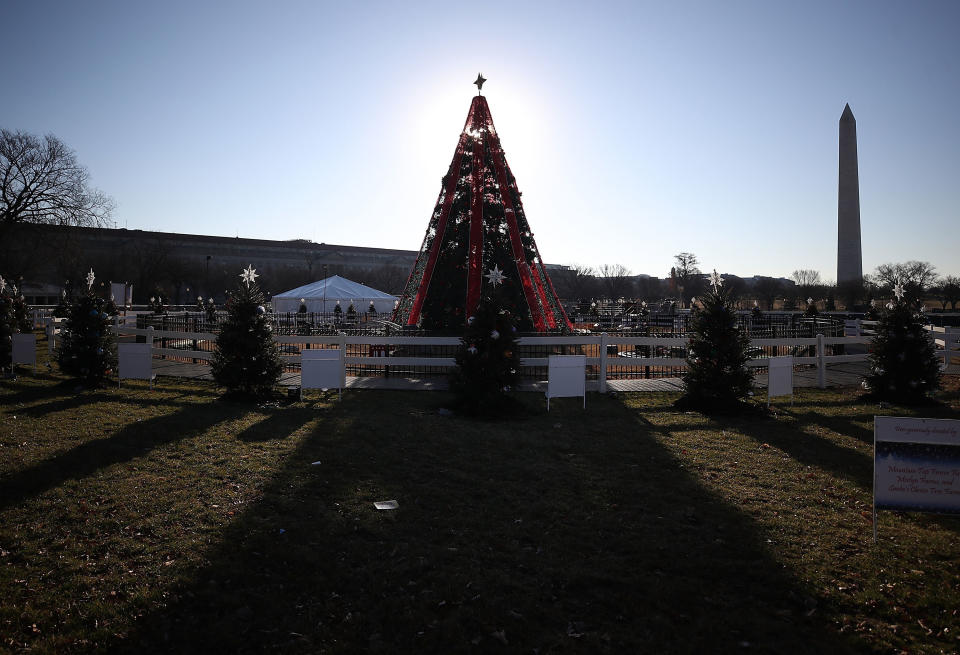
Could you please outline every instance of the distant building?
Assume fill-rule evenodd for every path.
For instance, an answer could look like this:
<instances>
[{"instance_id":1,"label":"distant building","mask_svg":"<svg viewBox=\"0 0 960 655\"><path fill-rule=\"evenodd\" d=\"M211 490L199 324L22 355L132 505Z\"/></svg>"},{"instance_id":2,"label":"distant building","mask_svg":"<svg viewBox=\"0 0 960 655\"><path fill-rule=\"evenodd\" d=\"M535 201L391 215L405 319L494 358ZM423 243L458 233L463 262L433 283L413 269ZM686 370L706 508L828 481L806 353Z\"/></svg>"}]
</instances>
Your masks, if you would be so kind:
<instances>
[{"instance_id":1,"label":"distant building","mask_svg":"<svg viewBox=\"0 0 960 655\"><path fill-rule=\"evenodd\" d=\"M119 229L48 226L21 226L8 242L0 246L0 269L7 275L23 276L26 291L34 296L33 302L53 303L68 280L75 287L91 267L95 272L98 284L111 281L133 283L135 302L141 303L156 290L165 291L172 302L190 304L200 295L222 299L225 291L236 286L240 270L251 264L258 271L262 288L268 292L277 292L330 275L345 274L362 283L394 291L402 287L416 257L417 251L324 244L303 240L280 241Z\"/></svg>"}]
</instances>

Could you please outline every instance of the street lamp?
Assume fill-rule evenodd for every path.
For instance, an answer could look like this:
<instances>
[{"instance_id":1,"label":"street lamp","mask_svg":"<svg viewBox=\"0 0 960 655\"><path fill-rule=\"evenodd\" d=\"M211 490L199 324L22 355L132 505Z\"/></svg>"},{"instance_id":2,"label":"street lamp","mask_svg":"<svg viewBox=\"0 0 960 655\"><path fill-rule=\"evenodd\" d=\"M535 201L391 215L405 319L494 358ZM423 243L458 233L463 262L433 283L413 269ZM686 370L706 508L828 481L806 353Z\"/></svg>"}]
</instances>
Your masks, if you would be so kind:
<instances>
[{"instance_id":1,"label":"street lamp","mask_svg":"<svg viewBox=\"0 0 960 655\"><path fill-rule=\"evenodd\" d=\"M327 268L328 268L327 264L323 264L322 269L323 267L323 278L324 276L323 285L323 310L324 316L326 313L326 297L327 275Z\"/></svg>"}]
</instances>

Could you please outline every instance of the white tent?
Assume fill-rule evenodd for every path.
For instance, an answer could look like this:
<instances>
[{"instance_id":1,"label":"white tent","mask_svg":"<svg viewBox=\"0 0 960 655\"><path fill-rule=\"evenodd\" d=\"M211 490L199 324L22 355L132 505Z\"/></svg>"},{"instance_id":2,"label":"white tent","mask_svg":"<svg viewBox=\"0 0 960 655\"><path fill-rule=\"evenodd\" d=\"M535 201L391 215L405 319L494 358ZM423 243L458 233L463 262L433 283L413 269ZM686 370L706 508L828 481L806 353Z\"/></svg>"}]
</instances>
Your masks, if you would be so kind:
<instances>
[{"instance_id":1,"label":"white tent","mask_svg":"<svg viewBox=\"0 0 960 655\"><path fill-rule=\"evenodd\" d=\"M396 297L339 276L334 276L272 296L273 311L277 313L296 312L300 309L301 301L306 305L308 313L332 313L338 301L344 314L352 302L357 313L366 312L372 300L377 313L392 312L398 299Z\"/></svg>"}]
</instances>

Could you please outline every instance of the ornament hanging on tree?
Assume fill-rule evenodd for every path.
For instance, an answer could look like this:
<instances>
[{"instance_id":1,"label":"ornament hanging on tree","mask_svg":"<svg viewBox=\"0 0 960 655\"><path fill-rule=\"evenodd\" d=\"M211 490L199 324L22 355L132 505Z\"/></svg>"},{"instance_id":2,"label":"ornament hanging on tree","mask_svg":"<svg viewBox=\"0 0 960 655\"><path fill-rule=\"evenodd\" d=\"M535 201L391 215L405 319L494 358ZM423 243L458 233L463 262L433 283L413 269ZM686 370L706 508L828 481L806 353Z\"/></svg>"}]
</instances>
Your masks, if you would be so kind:
<instances>
[{"instance_id":1,"label":"ornament hanging on tree","mask_svg":"<svg viewBox=\"0 0 960 655\"><path fill-rule=\"evenodd\" d=\"M491 284L495 287L503 283L506 278L502 271L501 272L496 264L485 277L488 279Z\"/></svg>"}]
</instances>

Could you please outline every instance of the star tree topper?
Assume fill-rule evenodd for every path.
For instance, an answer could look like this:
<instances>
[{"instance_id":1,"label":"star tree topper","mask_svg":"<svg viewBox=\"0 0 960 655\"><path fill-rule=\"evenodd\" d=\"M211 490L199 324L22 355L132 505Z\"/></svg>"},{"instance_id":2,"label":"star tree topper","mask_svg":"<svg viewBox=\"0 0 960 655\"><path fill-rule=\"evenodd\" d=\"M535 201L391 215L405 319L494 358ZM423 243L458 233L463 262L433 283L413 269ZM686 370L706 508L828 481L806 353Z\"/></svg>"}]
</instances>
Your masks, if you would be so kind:
<instances>
[{"instance_id":1,"label":"star tree topper","mask_svg":"<svg viewBox=\"0 0 960 655\"><path fill-rule=\"evenodd\" d=\"M491 284L495 287L500 284L502 284L506 277L496 264L485 277L489 280Z\"/></svg>"},{"instance_id":2,"label":"star tree topper","mask_svg":"<svg viewBox=\"0 0 960 655\"><path fill-rule=\"evenodd\" d=\"M894 287L893 288L893 292L899 302L902 300L905 294L905 289L899 278L898 278Z\"/></svg>"},{"instance_id":3,"label":"star tree topper","mask_svg":"<svg viewBox=\"0 0 960 655\"><path fill-rule=\"evenodd\" d=\"M92 266L86 277L86 281L88 286L88 291L91 289L95 279L95 275Z\"/></svg>"},{"instance_id":4,"label":"star tree topper","mask_svg":"<svg viewBox=\"0 0 960 655\"><path fill-rule=\"evenodd\" d=\"M483 77L481 73L478 73L477 79L473 84L478 85L478 96L482 90L482 86L487 80Z\"/></svg>"},{"instance_id":5,"label":"star tree topper","mask_svg":"<svg viewBox=\"0 0 960 655\"><path fill-rule=\"evenodd\" d=\"M255 273L255 269L253 269L251 263L240 275L241 279L248 287L255 282L255 278L260 277Z\"/></svg>"},{"instance_id":6,"label":"star tree topper","mask_svg":"<svg viewBox=\"0 0 960 655\"><path fill-rule=\"evenodd\" d=\"M715 269L714 269L711 275L711 284L715 293L718 292L723 283L723 278L719 275Z\"/></svg>"}]
</instances>

